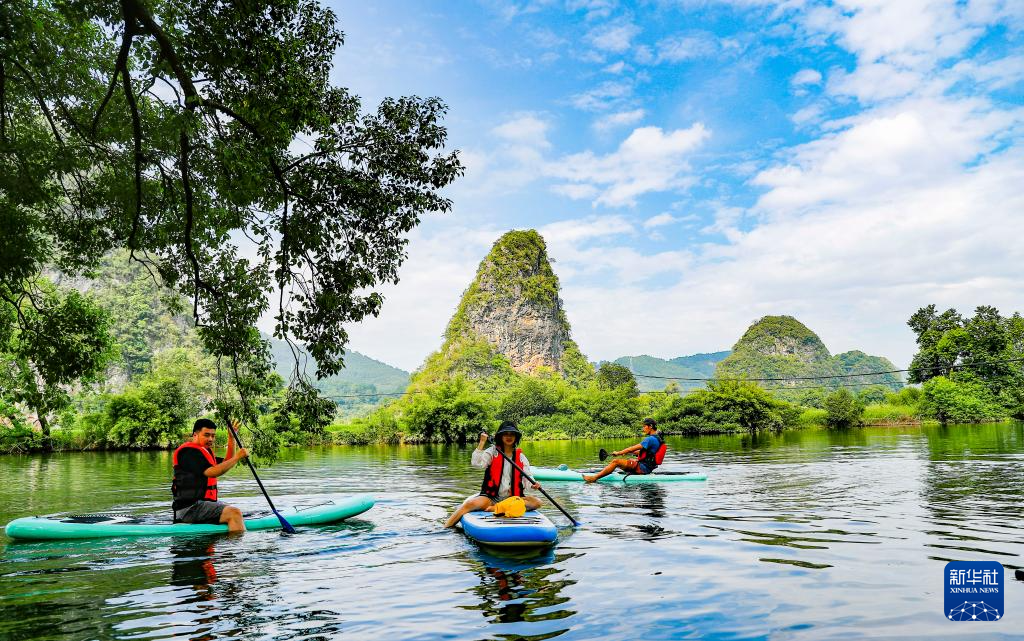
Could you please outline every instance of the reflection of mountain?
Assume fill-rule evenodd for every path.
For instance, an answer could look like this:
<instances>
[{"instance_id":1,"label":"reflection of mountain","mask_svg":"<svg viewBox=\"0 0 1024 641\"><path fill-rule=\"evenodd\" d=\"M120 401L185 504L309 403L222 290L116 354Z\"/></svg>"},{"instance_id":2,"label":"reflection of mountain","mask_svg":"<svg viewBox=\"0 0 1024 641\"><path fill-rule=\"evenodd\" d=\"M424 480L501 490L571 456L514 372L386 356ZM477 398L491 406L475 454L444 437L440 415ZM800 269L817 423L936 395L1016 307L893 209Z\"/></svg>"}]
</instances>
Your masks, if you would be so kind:
<instances>
[{"instance_id":1,"label":"reflection of mountain","mask_svg":"<svg viewBox=\"0 0 1024 641\"><path fill-rule=\"evenodd\" d=\"M493 623L511 623L562 620L577 614L574 610L560 609L556 607L569 601L569 597L560 595L563 589L575 583L571 580L558 580L554 577L560 572L554 565L565 561L574 555L556 555L553 548L540 551L508 552L475 547L464 559L470 569L481 578L481 584L471 589L480 599L480 605L467 607L478 610ZM567 632L567 628L548 635L555 636Z\"/></svg>"}]
</instances>

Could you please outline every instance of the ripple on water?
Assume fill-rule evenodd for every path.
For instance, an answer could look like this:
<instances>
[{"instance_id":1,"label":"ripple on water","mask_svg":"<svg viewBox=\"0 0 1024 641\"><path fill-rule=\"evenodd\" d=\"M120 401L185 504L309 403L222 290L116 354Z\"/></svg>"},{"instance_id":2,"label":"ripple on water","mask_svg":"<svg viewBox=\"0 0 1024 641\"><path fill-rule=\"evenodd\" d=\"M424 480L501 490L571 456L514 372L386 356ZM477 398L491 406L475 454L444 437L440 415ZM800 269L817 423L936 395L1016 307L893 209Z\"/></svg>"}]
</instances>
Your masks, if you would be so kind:
<instances>
[{"instance_id":1,"label":"ripple on water","mask_svg":"<svg viewBox=\"0 0 1024 641\"><path fill-rule=\"evenodd\" d=\"M903 428L834 433L804 432L773 436L670 439L670 468L708 470L707 483L611 486L548 482L545 489L586 524L581 529L561 528L559 544L550 550L515 554L485 549L440 526L450 509L479 488L481 472L468 466L468 450L435 447L314 449L294 452L262 474L280 505L310 505L356 493L375 493L376 508L347 523L285 535L271 530L242 536L6 543L0 565L0 638L245 639L546 639L635 638L639 621L646 639L1012 638L1016 631L1011 613L1024 611L1024 574L1009 573L1024 564L1019 502L1024 491L1024 433L1020 424L953 429ZM4 521L35 512L134 511L166 517L167 452L20 457L0 466L0 508ZM984 626L953 627L941 616L942 569L947 560L999 560L1007 566L1006 620ZM609 443L526 443L527 453L536 465L591 466L597 448ZM224 496L247 511L264 507L255 484L243 475L228 475L223 483ZM549 508L551 518L564 526L564 518Z\"/></svg>"}]
</instances>

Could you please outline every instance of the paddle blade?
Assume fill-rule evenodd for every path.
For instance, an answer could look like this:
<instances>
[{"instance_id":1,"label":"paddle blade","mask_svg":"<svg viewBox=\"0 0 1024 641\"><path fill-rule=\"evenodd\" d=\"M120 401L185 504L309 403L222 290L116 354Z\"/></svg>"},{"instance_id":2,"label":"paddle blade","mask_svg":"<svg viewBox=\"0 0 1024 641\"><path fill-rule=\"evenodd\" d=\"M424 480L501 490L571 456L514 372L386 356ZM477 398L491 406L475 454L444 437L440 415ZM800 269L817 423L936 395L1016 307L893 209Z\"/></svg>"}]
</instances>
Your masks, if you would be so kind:
<instances>
[{"instance_id":1,"label":"paddle blade","mask_svg":"<svg viewBox=\"0 0 1024 641\"><path fill-rule=\"evenodd\" d=\"M292 534L296 533L296 531L292 525L279 513L275 509L274 513L280 521L283 530L287 533Z\"/></svg>"},{"instance_id":2,"label":"paddle blade","mask_svg":"<svg viewBox=\"0 0 1024 641\"><path fill-rule=\"evenodd\" d=\"M601 448L599 452L599 458L602 462L603 461L607 459L609 455L607 451L603 448Z\"/></svg>"}]
</instances>

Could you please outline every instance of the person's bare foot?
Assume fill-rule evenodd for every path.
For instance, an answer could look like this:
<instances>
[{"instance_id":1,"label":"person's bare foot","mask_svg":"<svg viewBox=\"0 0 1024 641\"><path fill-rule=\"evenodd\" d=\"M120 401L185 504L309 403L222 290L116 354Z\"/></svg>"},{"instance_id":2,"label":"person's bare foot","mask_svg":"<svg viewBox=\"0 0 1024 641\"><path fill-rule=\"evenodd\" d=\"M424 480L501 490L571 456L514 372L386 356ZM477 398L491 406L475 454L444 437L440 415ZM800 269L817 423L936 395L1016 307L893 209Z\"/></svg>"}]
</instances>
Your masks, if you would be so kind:
<instances>
[{"instance_id":1,"label":"person's bare foot","mask_svg":"<svg viewBox=\"0 0 1024 641\"><path fill-rule=\"evenodd\" d=\"M583 475L583 480L587 483L593 483L597 480L596 476L590 475Z\"/></svg>"}]
</instances>

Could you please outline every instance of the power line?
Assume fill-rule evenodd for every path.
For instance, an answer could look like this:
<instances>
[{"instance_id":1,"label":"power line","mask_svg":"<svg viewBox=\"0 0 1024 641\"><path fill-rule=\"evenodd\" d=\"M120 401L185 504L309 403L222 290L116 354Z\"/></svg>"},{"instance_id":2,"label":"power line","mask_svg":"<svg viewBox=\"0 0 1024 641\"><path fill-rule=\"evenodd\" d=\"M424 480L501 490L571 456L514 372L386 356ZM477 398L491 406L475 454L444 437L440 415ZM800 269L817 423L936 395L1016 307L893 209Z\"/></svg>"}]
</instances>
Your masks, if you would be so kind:
<instances>
[{"instance_id":1,"label":"power line","mask_svg":"<svg viewBox=\"0 0 1024 641\"><path fill-rule=\"evenodd\" d=\"M891 370L839 375L756 378L728 378L716 377L702 378L670 377L633 373L635 377L661 380L699 382L704 383L726 381L749 382L776 382L823 380L851 378L920 371L967 369L997 364L1024 362L1024 357L1019 358L1003 359L981 362ZM345 395L320 395L325 398L341 399L392 397L400 397L408 394L427 393L428 390L419 389L399 392ZM835 384L830 387L887 386L897 384L905 387L904 381L891 381L887 382L874 382ZM822 385L812 386L795 386L778 385L774 386L761 386L768 391L780 390L823 389ZM670 393L682 396L702 388L696 388L684 392L668 392L664 390L652 390L644 393ZM477 395L500 396L499 392L476 391Z\"/></svg>"},{"instance_id":2,"label":"power line","mask_svg":"<svg viewBox=\"0 0 1024 641\"><path fill-rule=\"evenodd\" d=\"M679 377L672 377L634 373L635 377L664 380L706 382L728 380L748 382L773 382L811 380L819 380L873 376L902 373L906 373L914 371L928 371L969 368L1002 363L1024 362L1024 358L1015 358L989 361L981 363L968 363L880 371L837 375L807 376L760 378L742 378L720 377L697 378Z\"/></svg>"}]
</instances>

